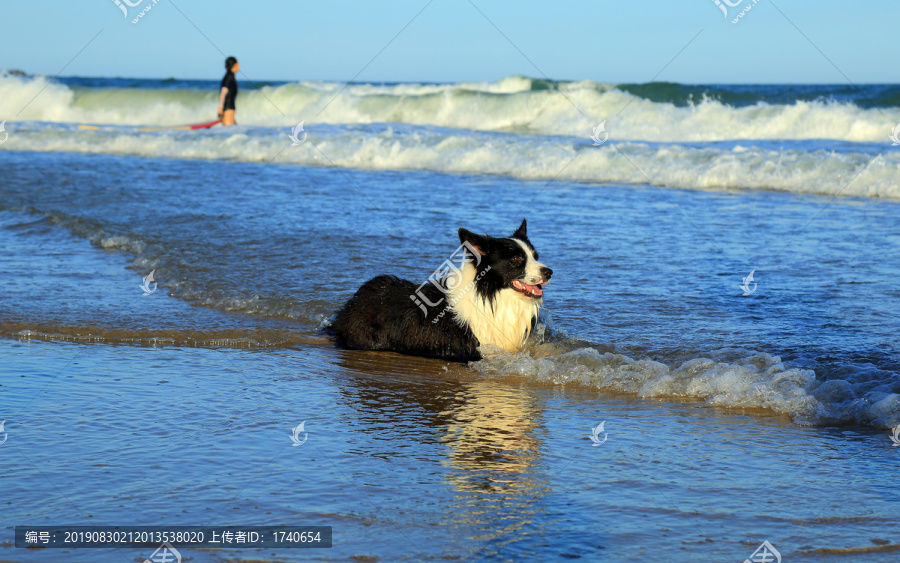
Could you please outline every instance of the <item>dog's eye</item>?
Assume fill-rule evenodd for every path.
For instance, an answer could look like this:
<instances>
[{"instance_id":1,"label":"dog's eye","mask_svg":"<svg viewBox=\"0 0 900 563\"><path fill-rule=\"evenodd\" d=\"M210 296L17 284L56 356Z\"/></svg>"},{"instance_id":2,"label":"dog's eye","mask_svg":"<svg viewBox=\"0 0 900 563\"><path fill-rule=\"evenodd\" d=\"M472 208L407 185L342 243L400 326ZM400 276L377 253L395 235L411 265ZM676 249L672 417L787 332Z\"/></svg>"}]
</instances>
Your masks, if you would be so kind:
<instances>
[{"instance_id":1,"label":"dog's eye","mask_svg":"<svg viewBox=\"0 0 900 563\"><path fill-rule=\"evenodd\" d=\"M511 257L510 262L515 266L519 266L523 264L525 259L519 256L516 256L512 258Z\"/></svg>"}]
</instances>

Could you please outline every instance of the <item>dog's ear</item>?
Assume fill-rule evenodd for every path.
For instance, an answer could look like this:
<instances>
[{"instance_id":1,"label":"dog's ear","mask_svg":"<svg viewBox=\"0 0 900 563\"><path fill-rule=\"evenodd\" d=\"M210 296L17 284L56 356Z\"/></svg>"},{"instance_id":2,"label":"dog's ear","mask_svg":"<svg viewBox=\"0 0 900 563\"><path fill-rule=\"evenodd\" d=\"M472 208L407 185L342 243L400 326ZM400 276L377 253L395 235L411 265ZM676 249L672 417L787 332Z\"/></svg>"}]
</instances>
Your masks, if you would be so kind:
<instances>
[{"instance_id":1,"label":"dog's ear","mask_svg":"<svg viewBox=\"0 0 900 563\"><path fill-rule=\"evenodd\" d=\"M482 255L486 255L488 250L488 242L487 237L473 233L461 227L458 232L459 238L461 243L467 243L477 252Z\"/></svg>"},{"instance_id":2,"label":"dog's ear","mask_svg":"<svg viewBox=\"0 0 900 563\"><path fill-rule=\"evenodd\" d=\"M527 226L526 219L523 219L522 223L512 236L511 238L521 239L519 240L527 241Z\"/></svg>"}]
</instances>

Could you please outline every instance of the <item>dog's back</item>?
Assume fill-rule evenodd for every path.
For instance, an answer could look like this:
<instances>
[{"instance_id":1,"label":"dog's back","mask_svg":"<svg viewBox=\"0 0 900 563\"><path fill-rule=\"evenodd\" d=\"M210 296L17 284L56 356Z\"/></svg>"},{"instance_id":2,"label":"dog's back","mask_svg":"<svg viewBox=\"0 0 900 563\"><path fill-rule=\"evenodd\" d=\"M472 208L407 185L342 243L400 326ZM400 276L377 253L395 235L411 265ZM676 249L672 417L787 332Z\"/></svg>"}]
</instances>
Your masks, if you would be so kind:
<instances>
[{"instance_id":1,"label":"dog's back","mask_svg":"<svg viewBox=\"0 0 900 563\"><path fill-rule=\"evenodd\" d=\"M339 342L348 348L371 350L389 350L412 355L427 356L457 361L467 361L480 359L477 340L471 332L458 324L453 314L444 315L433 319L425 318L422 311L409 297L422 290L433 303L446 296L430 284L421 289L412 282L387 275L382 275L369 280L356 293L339 311L332 325L332 329Z\"/></svg>"}]
</instances>

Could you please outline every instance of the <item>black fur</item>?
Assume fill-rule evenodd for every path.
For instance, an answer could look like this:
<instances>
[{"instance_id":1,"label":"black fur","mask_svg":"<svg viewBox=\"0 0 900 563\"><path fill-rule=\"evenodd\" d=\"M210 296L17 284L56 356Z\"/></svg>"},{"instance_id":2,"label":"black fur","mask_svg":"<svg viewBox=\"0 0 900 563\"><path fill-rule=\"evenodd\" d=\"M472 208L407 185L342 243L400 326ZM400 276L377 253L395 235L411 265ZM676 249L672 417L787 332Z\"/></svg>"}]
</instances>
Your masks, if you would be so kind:
<instances>
[{"instance_id":1,"label":"black fur","mask_svg":"<svg viewBox=\"0 0 900 563\"><path fill-rule=\"evenodd\" d=\"M446 314L433 324L432 318L425 318L421 309L416 306L410 298L418 290L418 286L412 282L388 275L381 275L366 282L338 313L332 328L340 344L352 349L389 350L415 355L428 356L464 362L479 359L478 342L472 333L458 324L452 313ZM421 291L433 303L446 296L431 284L426 284ZM431 317L438 315L446 304L446 299Z\"/></svg>"}]
</instances>

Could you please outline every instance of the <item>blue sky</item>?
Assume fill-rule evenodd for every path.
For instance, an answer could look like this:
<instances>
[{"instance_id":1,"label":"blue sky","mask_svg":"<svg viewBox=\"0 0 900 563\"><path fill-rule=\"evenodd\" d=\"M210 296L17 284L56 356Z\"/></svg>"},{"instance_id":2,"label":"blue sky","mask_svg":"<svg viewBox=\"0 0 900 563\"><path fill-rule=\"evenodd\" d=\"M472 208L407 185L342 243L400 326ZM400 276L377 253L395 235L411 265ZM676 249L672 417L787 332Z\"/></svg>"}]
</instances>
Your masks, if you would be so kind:
<instances>
[{"instance_id":1,"label":"blue sky","mask_svg":"<svg viewBox=\"0 0 900 563\"><path fill-rule=\"evenodd\" d=\"M253 80L347 80L358 74L357 81L489 81L512 75L620 83L656 80L691 83L900 83L897 23L900 19L900 2L879 1L856 4L834 0L759 0L737 25L729 19L755 0L744 0L725 17L712 0L675 1L571 0L567 2L474 0L394 0L389 2L273 0L257 3L228 0L159 0L136 25L130 19L154 1L144 0L125 17L112 0L22 2L7 0L1 3L0 68L52 74L93 76L219 78L223 71L223 53L239 57L244 75Z\"/></svg>"}]
</instances>

